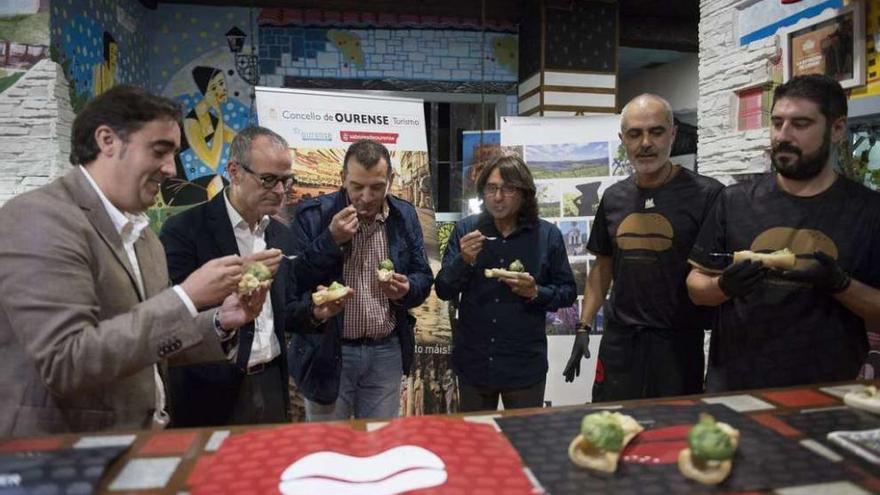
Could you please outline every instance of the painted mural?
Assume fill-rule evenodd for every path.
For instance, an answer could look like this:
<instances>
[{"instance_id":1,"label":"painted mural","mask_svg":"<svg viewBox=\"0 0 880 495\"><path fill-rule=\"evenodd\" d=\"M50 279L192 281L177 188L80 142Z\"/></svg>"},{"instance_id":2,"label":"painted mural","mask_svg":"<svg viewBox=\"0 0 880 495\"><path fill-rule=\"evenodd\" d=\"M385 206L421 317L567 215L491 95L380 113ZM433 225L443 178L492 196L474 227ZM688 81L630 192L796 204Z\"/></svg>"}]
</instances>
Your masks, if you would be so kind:
<instances>
[{"instance_id":1,"label":"painted mural","mask_svg":"<svg viewBox=\"0 0 880 495\"><path fill-rule=\"evenodd\" d=\"M518 40L513 26L492 25L484 34L466 19L440 19L428 16L359 12L305 11L299 9L263 9L259 17L260 69L268 86L285 86L287 81L300 81L304 79L338 79L370 81L475 82L517 82Z\"/></svg>"},{"instance_id":2,"label":"painted mural","mask_svg":"<svg viewBox=\"0 0 880 495\"><path fill-rule=\"evenodd\" d=\"M243 36L245 48L257 40L249 40L249 13L247 8L216 8L187 5L161 5L152 15L150 80L152 91L175 100L182 104L184 116L181 152L177 158L177 176L165 182L156 215L162 215L162 208L169 208L168 212L210 199L221 190L226 182L225 176L231 141L240 130L256 120L251 110L253 92L251 86L236 73L235 59L226 36Z\"/></svg>"},{"instance_id":3,"label":"painted mural","mask_svg":"<svg viewBox=\"0 0 880 495\"><path fill-rule=\"evenodd\" d=\"M38 62L49 55L49 17L48 0L17 0L6 3L0 2L0 94L12 86L32 67Z\"/></svg>"},{"instance_id":4,"label":"painted mural","mask_svg":"<svg viewBox=\"0 0 880 495\"><path fill-rule=\"evenodd\" d=\"M240 129L257 120L252 111L252 87L239 75L229 41L231 35L243 37L241 54L258 53L262 85L288 86L288 77L315 78L337 81L354 78L369 80L407 79L417 85L427 81L494 81L516 84L517 42L514 26L492 26L493 30L482 35L471 25L438 24L434 21L382 18L381 23L368 14L332 16L322 11L318 24L306 13L292 9L261 9L208 7L195 5L160 4L157 10L146 10L139 2L123 0L52 0L51 7L52 22L51 45L54 59L61 64L70 83L73 108L77 112L88 99L119 83L135 84L180 102L184 109L182 149L177 158L177 177L165 182L154 216L155 226L174 211L209 199L223 187L231 141ZM424 195L418 188L411 191L415 200Z\"/></svg>"},{"instance_id":5,"label":"painted mural","mask_svg":"<svg viewBox=\"0 0 880 495\"><path fill-rule=\"evenodd\" d=\"M147 49L147 21L148 11L138 2L119 0L51 0L51 46L52 58L61 65L70 86L71 103L74 111L80 110L87 100L117 84L130 84L143 87L148 87L150 62Z\"/></svg>"}]
</instances>

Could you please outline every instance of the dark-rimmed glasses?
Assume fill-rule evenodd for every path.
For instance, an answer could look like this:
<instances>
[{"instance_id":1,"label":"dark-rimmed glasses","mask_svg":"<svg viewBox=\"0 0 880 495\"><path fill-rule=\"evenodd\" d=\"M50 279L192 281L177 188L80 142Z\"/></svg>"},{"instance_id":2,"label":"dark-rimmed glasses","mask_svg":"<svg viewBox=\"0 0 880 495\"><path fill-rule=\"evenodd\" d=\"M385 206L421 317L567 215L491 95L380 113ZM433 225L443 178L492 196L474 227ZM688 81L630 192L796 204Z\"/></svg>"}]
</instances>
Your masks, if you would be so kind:
<instances>
[{"instance_id":1,"label":"dark-rimmed glasses","mask_svg":"<svg viewBox=\"0 0 880 495\"><path fill-rule=\"evenodd\" d=\"M484 196L493 197L500 191L504 197L508 197L512 196L519 191L518 187L511 185L506 185L498 186L494 184L487 184L484 188L483 192Z\"/></svg>"},{"instance_id":2,"label":"dark-rimmed glasses","mask_svg":"<svg viewBox=\"0 0 880 495\"><path fill-rule=\"evenodd\" d=\"M271 174L259 174L254 171L247 165L245 163L237 162L241 167L244 170L250 174L256 176L263 188L272 190L280 181L284 189L288 189L293 186L296 182L294 175L290 174L282 176Z\"/></svg>"}]
</instances>

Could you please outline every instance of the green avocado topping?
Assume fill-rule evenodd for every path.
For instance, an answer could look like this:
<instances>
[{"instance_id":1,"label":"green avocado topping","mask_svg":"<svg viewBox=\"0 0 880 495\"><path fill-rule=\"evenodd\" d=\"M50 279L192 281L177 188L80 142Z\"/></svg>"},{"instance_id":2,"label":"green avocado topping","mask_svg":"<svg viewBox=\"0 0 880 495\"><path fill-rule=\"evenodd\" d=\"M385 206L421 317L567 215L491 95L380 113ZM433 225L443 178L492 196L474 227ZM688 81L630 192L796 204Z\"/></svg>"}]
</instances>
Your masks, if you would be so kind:
<instances>
[{"instance_id":1,"label":"green avocado topping","mask_svg":"<svg viewBox=\"0 0 880 495\"><path fill-rule=\"evenodd\" d=\"M595 413L587 415L582 419L581 429L581 433L586 440L593 446L601 450L607 451L618 452L622 449L624 436L623 429L613 414L607 411Z\"/></svg>"},{"instance_id":2,"label":"green avocado topping","mask_svg":"<svg viewBox=\"0 0 880 495\"><path fill-rule=\"evenodd\" d=\"M734 451L734 446L730 436L721 429L711 415L702 413L698 423L692 427L688 435L688 442L693 456L699 459L709 461L707 460L722 461L732 458Z\"/></svg>"}]
</instances>

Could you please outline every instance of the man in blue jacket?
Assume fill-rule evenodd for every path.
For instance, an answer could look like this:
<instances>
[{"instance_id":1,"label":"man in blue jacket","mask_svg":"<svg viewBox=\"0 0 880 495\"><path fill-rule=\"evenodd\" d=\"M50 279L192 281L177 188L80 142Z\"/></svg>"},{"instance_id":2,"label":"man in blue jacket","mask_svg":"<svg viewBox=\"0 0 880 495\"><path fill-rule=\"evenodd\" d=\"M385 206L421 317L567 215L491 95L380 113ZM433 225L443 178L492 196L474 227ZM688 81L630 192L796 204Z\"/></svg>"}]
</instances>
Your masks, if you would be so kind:
<instances>
[{"instance_id":1,"label":"man in blue jacket","mask_svg":"<svg viewBox=\"0 0 880 495\"><path fill-rule=\"evenodd\" d=\"M475 186L484 200L482 213L465 218L458 223L449 240L437 280L437 294L441 299L450 300L461 296L458 327L454 335L452 363L459 380L461 411L496 410L500 396L506 409L542 406L548 364L544 313L573 305L576 299L576 286L567 256L562 234L556 226L538 217L535 185L531 173L523 161L517 155L503 155L491 162L481 173ZM501 274L497 279L484 276L485 269L508 268L518 260L522 273Z\"/></svg>"},{"instance_id":2,"label":"man in blue jacket","mask_svg":"<svg viewBox=\"0 0 880 495\"><path fill-rule=\"evenodd\" d=\"M382 145L372 140L362 140L351 145L344 158L342 174L343 186L340 191L303 202L298 208L292 225L298 257L295 269L298 295L317 290L337 281L350 287L344 299L328 303L313 314L324 314L327 318L314 321L317 331L295 334L289 356L291 374L305 397L307 420L312 421L398 416L401 374L408 374L413 361L415 318L407 311L421 304L428 295L434 279L426 257L418 214L412 204L390 195L393 174L389 151ZM392 261L395 273L389 282L381 282L377 275L378 264L387 258Z\"/></svg>"}]
</instances>

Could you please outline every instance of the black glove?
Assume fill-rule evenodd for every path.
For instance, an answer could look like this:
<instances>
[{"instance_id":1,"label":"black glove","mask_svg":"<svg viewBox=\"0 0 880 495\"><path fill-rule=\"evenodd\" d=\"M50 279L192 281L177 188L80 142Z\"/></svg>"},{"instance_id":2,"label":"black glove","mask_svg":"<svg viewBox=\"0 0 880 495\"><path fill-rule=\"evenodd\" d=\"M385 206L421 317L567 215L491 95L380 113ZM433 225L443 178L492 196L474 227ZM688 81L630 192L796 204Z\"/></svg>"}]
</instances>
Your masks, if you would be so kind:
<instances>
[{"instance_id":1,"label":"black glove","mask_svg":"<svg viewBox=\"0 0 880 495\"><path fill-rule=\"evenodd\" d=\"M590 327L585 325L585 331L577 331L571 354L563 373L566 382L572 382L576 376L579 376L581 358L590 358L589 341L589 335Z\"/></svg>"},{"instance_id":2,"label":"black glove","mask_svg":"<svg viewBox=\"0 0 880 495\"><path fill-rule=\"evenodd\" d=\"M723 293L730 298L742 297L752 292L765 276L766 272L763 268L763 264L759 261L755 262L751 260L745 260L733 264L727 267L723 272L718 280L718 284Z\"/></svg>"},{"instance_id":3,"label":"black glove","mask_svg":"<svg viewBox=\"0 0 880 495\"><path fill-rule=\"evenodd\" d=\"M790 280L808 283L819 289L835 294L841 292L849 287L851 280L850 276L841 268L834 258L821 251L815 251L813 255L817 262L811 264L808 268L800 270L787 270L780 274L781 277Z\"/></svg>"}]
</instances>

